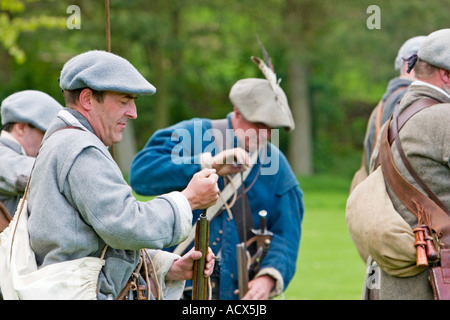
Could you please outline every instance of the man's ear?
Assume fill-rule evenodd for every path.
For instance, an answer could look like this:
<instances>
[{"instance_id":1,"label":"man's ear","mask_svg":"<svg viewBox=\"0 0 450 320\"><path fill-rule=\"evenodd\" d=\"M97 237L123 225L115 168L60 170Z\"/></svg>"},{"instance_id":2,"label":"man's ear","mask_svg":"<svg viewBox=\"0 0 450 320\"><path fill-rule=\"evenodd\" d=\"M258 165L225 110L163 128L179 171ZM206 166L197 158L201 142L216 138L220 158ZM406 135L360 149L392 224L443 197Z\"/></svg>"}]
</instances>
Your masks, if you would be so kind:
<instances>
[{"instance_id":1,"label":"man's ear","mask_svg":"<svg viewBox=\"0 0 450 320\"><path fill-rule=\"evenodd\" d=\"M236 118L240 118L241 116L241 115L237 108L235 107L233 107L233 111L235 115Z\"/></svg>"},{"instance_id":2,"label":"man's ear","mask_svg":"<svg viewBox=\"0 0 450 320\"><path fill-rule=\"evenodd\" d=\"M92 91L88 88L86 88L82 90L79 96L79 102L82 107L87 111L91 110L92 108L92 100L94 99Z\"/></svg>"},{"instance_id":3,"label":"man's ear","mask_svg":"<svg viewBox=\"0 0 450 320\"><path fill-rule=\"evenodd\" d=\"M15 124L13 130L17 136L22 137L25 135L25 130L26 124L24 123L19 122Z\"/></svg>"},{"instance_id":4,"label":"man's ear","mask_svg":"<svg viewBox=\"0 0 450 320\"><path fill-rule=\"evenodd\" d=\"M440 77L443 82L448 86L450 86L450 72L449 70L441 69L439 70L440 74Z\"/></svg>"}]
</instances>

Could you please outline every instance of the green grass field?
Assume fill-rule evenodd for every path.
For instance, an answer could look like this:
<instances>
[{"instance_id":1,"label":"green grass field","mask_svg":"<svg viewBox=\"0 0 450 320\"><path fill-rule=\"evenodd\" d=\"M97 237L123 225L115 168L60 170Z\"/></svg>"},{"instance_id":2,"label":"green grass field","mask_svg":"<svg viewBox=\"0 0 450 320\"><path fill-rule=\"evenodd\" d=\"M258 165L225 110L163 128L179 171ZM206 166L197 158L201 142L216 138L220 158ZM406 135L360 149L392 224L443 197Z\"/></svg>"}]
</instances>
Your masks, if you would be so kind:
<instances>
[{"instance_id":1,"label":"green grass field","mask_svg":"<svg viewBox=\"0 0 450 320\"><path fill-rule=\"evenodd\" d=\"M326 176L299 177L300 186L304 192L305 212L302 227L302 236L296 274L285 292L285 299L292 300L357 300L361 298L362 286L364 277L365 265L354 247L345 222L345 208L350 181L345 179Z\"/></svg>"},{"instance_id":2,"label":"green grass field","mask_svg":"<svg viewBox=\"0 0 450 320\"><path fill-rule=\"evenodd\" d=\"M360 300L365 269L365 265L359 256L350 237L345 221L345 207L351 180L327 176L312 176L310 177L302 177L298 179L304 194L305 212L302 227L302 236L296 273L284 294L284 299L289 300ZM137 199L148 200L151 198L138 196Z\"/></svg>"}]
</instances>

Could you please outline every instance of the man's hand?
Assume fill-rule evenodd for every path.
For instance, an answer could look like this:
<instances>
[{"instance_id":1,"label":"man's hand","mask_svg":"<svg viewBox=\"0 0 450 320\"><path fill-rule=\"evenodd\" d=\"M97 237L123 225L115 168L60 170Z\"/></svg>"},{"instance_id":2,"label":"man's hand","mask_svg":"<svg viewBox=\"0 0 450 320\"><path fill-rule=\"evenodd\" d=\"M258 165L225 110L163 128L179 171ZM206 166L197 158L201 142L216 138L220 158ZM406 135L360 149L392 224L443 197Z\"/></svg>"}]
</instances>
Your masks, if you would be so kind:
<instances>
[{"instance_id":1,"label":"man's hand","mask_svg":"<svg viewBox=\"0 0 450 320\"><path fill-rule=\"evenodd\" d=\"M275 285L275 280L269 276L265 275L249 281L248 286L248 290L246 294L242 298L242 300L265 300L269 299L270 293ZM234 294L239 294L239 290L235 290Z\"/></svg>"},{"instance_id":2,"label":"man's hand","mask_svg":"<svg viewBox=\"0 0 450 320\"><path fill-rule=\"evenodd\" d=\"M215 169L205 169L195 174L194 175L186 188L182 192L189 202L192 210L199 209L204 209L209 207L215 204L219 196L218 194L220 190L219 189L217 184L218 176Z\"/></svg>"},{"instance_id":3,"label":"man's hand","mask_svg":"<svg viewBox=\"0 0 450 320\"><path fill-rule=\"evenodd\" d=\"M250 157L247 151L242 148L236 148L232 149L228 149L221 152L214 156L211 161L211 165L213 169L216 169L218 175L222 176L230 174L239 172L243 170L249 166L250 161Z\"/></svg>"},{"instance_id":4,"label":"man's hand","mask_svg":"<svg viewBox=\"0 0 450 320\"><path fill-rule=\"evenodd\" d=\"M187 253L179 259L174 261L169 271L166 275L165 280L187 280L192 279L193 275L193 271L194 261L199 259L202 257L202 253L199 251L197 251L193 248ZM214 266L214 255L211 249L209 247L206 261L204 273L205 277L208 277L212 274Z\"/></svg>"}]
</instances>

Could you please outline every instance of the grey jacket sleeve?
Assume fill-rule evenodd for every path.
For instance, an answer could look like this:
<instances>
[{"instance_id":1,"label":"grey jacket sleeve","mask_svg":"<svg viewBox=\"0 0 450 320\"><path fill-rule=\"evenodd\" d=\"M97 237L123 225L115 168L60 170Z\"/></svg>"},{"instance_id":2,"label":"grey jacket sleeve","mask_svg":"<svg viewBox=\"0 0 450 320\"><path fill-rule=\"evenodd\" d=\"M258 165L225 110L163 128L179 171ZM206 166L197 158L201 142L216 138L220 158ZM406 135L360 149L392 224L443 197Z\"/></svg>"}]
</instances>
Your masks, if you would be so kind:
<instances>
[{"instance_id":1,"label":"grey jacket sleeve","mask_svg":"<svg viewBox=\"0 0 450 320\"><path fill-rule=\"evenodd\" d=\"M179 192L162 195L148 202L139 202L133 195L130 187L123 178L122 174L116 164L95 147L90 147L85 149L78 155L68 171L67 177L62 186L63 192L69 201L79 212L87 224L91 225L103 240L109 245L117 249L132 250L143 248L152 248L157 249L174 245L184 240L190 231L192 223L192 213L187 199Z\"/></svg>"},{"instance_id":2,"label":"grey jacket sleeve","mask_svg":"<svg viewBox=\"0 0 450 320\"><path fill-rule=\"evenodd\" d=\"M0 147L0 194L17 195L23 194L30 173L35 160L35 158L20 154L9 148L5 147Z\"/></svg>"}]
</instances>

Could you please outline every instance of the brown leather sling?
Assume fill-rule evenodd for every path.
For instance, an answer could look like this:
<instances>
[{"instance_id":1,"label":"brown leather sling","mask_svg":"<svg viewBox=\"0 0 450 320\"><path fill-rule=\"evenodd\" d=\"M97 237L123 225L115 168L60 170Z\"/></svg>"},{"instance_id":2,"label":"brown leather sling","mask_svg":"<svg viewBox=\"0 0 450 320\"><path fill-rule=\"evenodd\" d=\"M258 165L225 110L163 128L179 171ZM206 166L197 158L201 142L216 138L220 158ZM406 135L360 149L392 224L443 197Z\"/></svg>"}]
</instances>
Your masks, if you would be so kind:
<instances>
[{"instance_id":1,"label":"brown leather sling","mask_svg":"<svg viewBox=\"0 0 450 320\"><path fill-rule=\"evenodd\" d=\"M379 158L385 179L394 192L406 207L418 217L419 222L424 220L423 212L425 213L428 226L432 232L436 234L439 240L440 261L430 268L430 281L432 286L435 299L450 299L450 249L446 249L450 243L450 220L449 211L426 185L414 170L404 154L398 134L399 131L410 117L422 110L438 103L438 102L432 99L422 99L414 103L397 117L396 111L383 132L380 143L380 153ZM427 196L418 190L400 175L394 164L390 146L394 139L402 160L410 173L427 194ZM415 245L425 246L425 240L421 243Z\"/></svg>"}]
</instances>

